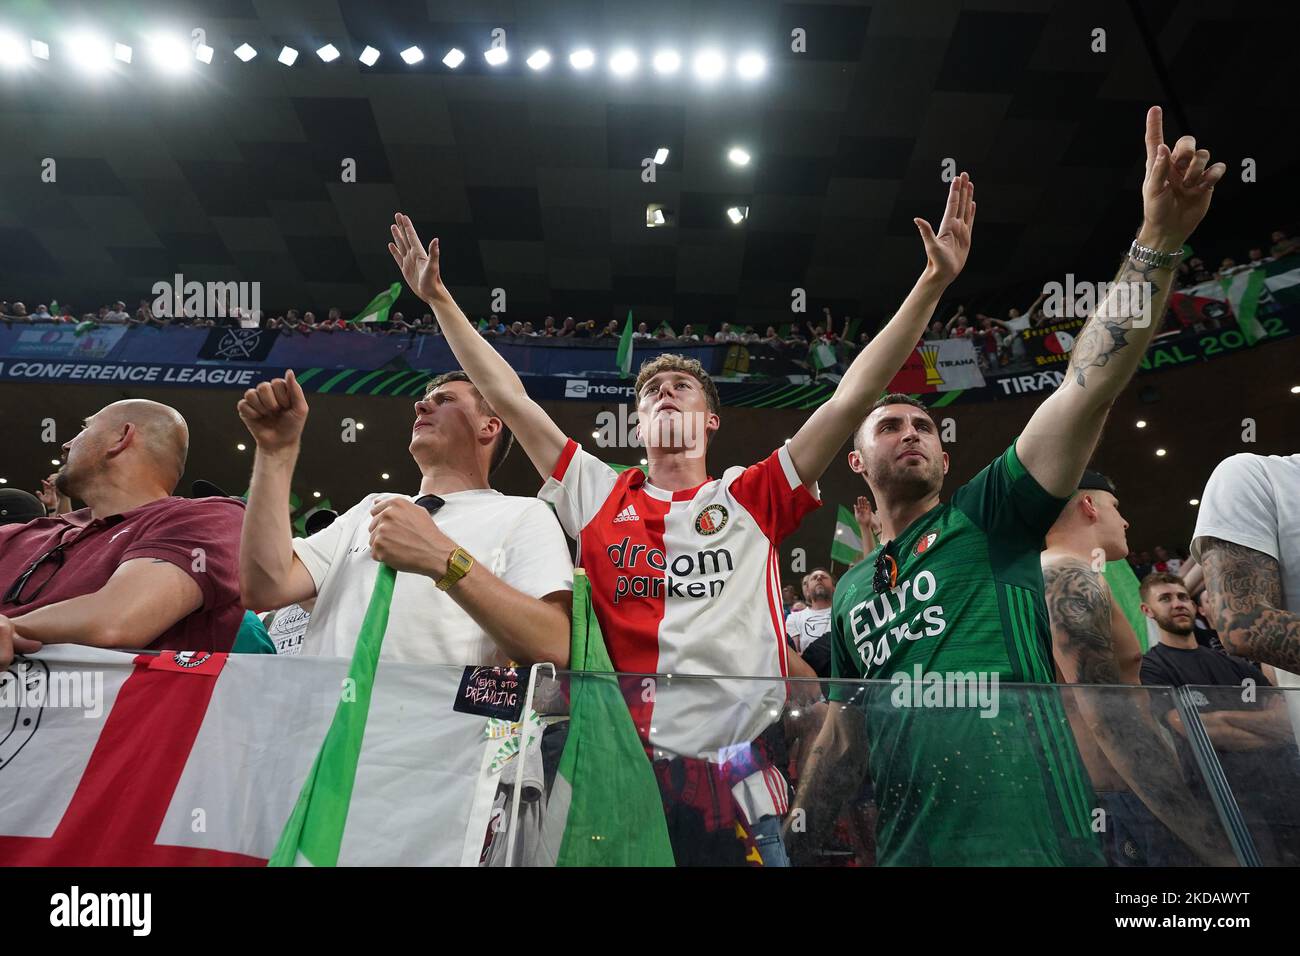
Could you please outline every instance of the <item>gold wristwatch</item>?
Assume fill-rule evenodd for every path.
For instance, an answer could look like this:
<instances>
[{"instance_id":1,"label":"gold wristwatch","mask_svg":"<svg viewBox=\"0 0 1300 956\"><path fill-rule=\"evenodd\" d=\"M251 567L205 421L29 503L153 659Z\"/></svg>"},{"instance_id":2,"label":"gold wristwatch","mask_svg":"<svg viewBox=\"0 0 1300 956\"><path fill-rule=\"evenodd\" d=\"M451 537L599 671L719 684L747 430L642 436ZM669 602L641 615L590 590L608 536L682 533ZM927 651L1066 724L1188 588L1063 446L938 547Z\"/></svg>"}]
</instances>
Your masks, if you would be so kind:
<instances>
[{"instance_id":1,"label":"gold wristwatch","mask_svg":"<svg viewBox=\"0 0 1300 956\"><path fill-rule=\"evenodd\" d=\"M473 558L462 548L457 547L449 557L447 571L436 583L436 587L443 591L447 591L469 572L475 563Z\"/></svg>"}]
</instances>

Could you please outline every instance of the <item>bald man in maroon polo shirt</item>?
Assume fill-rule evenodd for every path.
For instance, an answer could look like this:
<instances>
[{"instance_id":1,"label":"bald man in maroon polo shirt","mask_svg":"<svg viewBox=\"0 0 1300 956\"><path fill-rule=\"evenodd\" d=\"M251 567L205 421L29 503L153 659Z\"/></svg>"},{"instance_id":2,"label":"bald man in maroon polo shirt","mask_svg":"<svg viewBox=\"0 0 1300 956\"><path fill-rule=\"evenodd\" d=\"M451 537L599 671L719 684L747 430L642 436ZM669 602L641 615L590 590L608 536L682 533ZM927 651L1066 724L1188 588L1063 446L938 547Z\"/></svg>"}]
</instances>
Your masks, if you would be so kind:
<instances>
[{"instance_id":1,"label":"bald man in maroon polo shirt","mask_svg":"<svg viewBox=\"0 0 1300 956\"><path fill-rule=\"evenodd\" d=\"M108 648L230 651L243 615L238 586L238 547L244 506L231 498L188 499L171 496L184 471L188 448L188 428L181 414L169 406L141 399L112 403L87 419L81 433L63 446L66 457L55 484L60 492L86 504L81 510L0 528L0 669L7 667L15 653L32 653L44 643L74 643Z\"/></svg>"}]
</instances>

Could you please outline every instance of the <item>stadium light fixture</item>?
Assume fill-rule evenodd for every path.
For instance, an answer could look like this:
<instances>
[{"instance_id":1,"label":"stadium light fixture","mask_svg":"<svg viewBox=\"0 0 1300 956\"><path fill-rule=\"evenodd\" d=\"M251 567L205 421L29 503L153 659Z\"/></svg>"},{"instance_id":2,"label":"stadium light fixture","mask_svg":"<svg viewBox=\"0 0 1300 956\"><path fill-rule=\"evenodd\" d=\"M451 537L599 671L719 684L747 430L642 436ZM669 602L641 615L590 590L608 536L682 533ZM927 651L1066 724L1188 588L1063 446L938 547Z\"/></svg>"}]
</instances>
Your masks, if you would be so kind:
<instances>
[{"instance_id":1,"label":"stadium light fixture","mask_svg":"<svg viewBox=\"0 0 1300 956\"><path fill-rule=\"evenodd\" d=\"M751 158L750 154L745 150L739 147L733 147L728 153L728 159L734 164L740 166L745 166L750 162Z\"/></svg>"},{"instance_id":2,"label":"stadium light fixture","mask_svg":"<svg viewBox=\"0 0 1300 956\"><path fill-rule=\"evenodd\" d=\"M1147 422L1144 420L1137 420L1134 426L1140 429L1147 427Z\"/></svg>"},{"instance_id":3,"label":"stadium light fixture","mask_svg":"<svg viewBox=\"0 0 1300 956\"><path fill-rule=\"evenodd\" d=\"M8 483L7 478L0 477L0 485L3 485Z\"/></svg>"},{"instance_id":4,"label":"stadium light fixture","mask_svg":"<svg viewBox=\"0 0 1300 956\"><path fill-rule=\"evenodd\" d=\"M503 46L497 46L490 48L484 52L484 58L489 65L495 67L505 64L509 58L507 49Z\"/></svg>"},{"instance_id":5,"label":"stadium light fixture","mask_svg":"<svg viewBox=\"0 0 1300 956\"><path fill-rule=\"evenodd\" d=\"M1300 385L1296 385L1291 387L1290 392L1293 394L1300 394Z\"/></svg>"},{"instance_id":6,"label":"stadium light fixture","mask_svg":"<svg viewBox=\"0 0 1300 956\"><path fill-rule=\"evenodd\" d=\"M538 49L529 56L526 61L527 65L535 71L542 70L550 64L552 57L550 53L544 49Z\"/></svg>"},{"instance_id":7,"label":"stadium light fixture","mask_svg":"<svg viewBox=\"0 0 1300 956\"><path fill-rule=\"evenodd\" d=\"M7 33L0 33L0 65L9 67L25 65L28 59L28 54L24 44L14 35Z\"/></svg>"},{"instance_id":8,"label":"stadium light fixture","mask_svg":"<svg viewBox=\"0 0 1300 956\"><path fill-rule=\"evenodd\" d=\"M571 67L577 70L586 70L591 68L595 62L595 55L593 51L587 48L582 48L571 53L569 60Z\"/></svg>"},{"instance_id":9,"label":"stadium light fixture","mask_svg":"<svg viewBox=\"0 0 1300 956\"><path fill-rule=\"evenodd\" d=\"M1157 457L1166 457L1167 453L1166 449L1162 448L1158 448L1155 452Z\"/></svg>"},{"instance_id":10,"label":"stadium light fixture","mask_svg":"<svg viewBox=\"0 0 1300 956\"><path fill-rule=\"evenodd\" d=\"M88 73L103 73L109 68L110 57L106 43L99 37L89 33L83 32L71 35L66 42L72 57L78 68Z\"/></svg>"},{"instance_id":11,"label":"stadium light fixture","mask_svg":"<svg viewBox=\"0 0 1300 956\"><path fill-rule=\"evenodd\" d=\"M609 63L611 71L618 76L627 76L636 70L639 61L635 52L627 48L623 48L616 51L611 57Z\"/></svg>"},{"instance_id":12,"label":"stadium light fixture","mask_svg":"<svg viewBox=\"0 0 1300 956\"><path fill-rule=\"evenodd\" d=\"M160 34L148 38L150 58L156 67L165 72L174 74L183 72L189 68L191 53L188 45L176 36Z\"/></svg>"},{"instance_id":13,"label":"stadium light fixture","mask_svg":"<svg viewBox=\"0 0 1300 956\"><path fill-rule=\"evenodd\" d=\"M30 46L32 57L49 61L50 55L49 47L46 42L35 39L30 40Z\"/></svg>"},{"instance_id":14,"label":"stadium light fixture","mask_svg":"<svg viewBox=\"0 0 1300 956\"><path fill-rule=\"evenodd\" d=\"M390 476L388 472L383 472L385 473L381 473L381 480L389 480Z\"/></svg>"},{"instance_id":15,"label":"stadium light fixture","mask_svg":"<svg viewBox=\"0 0 1300 956\"><path fill-rule=\"evenodd\" d=\"M706 81L715 80L721 76L725 68L725 61L721 53L713 48L698 52L693 61L693 69L697 78Z\"/></svg>"},{"instance_id":16,"label":"stadium light fixture","mask_svg":"<svg viewBox=\"0 0 1300 956\"><path fill-rule=\"evenodd\" d=\"M313 491L313 497L319 499L321 496L321 492L317 491Z\"/></svg>"},{"instance_id":17,"label":"stadium light fixture","mask_svg":"<svg viewBox=\"0 0 1300 956\"><path fill-rule=\"evenodd\" d=\"M654 163L657 165L663 165L666 161L669 155L669 149L666 147L659 147L656 152L654 158Z\"/></svg>"},{"instance_id":18,"label":"stadium light fixture","mask_svg":"<svg viewBox=\"0 0 1300 956\"><path fill-rule=\"evenodd\" d=\"M257 56L257 51L246 42L244 42L234 50L234 55L243 62L247 63L252 59Z\"/></svg>"},{"instance_id":19,"label":"stadium light fixture","mask_svg":"<svg viewBox=\"0 0 1300 956\"><path fill-rule=\"evenodd\" d=\"M1189 500L1189 505L1194 506L1198 506L1201 500L1194 498Z\"/></svg>"},{"instance_id":20,"label":"stadium light fixture","mask_svg":"<svg viewBox=\"0 0 1300 956\"><path fill-rule=\"evenodd\" d=\"M128 45L120 43L115 43L114 48L114 58L123 63L128 64L132 63L133 53L132 48Z\"/></svg>"},{"instance_id":21,"label":"stadium light fixture","mask_svg":"<svg viewBox=\"0 0 1300 956\"><path fill-rule=\"evenodd\" d=\"M211 46L201 43L195 47L194 54L196 59L205 64L210 64L213 60L214 50Z\"/></svg>"},{"instance_id":22,"label":"stadium light fixture","mask_svg":"<svg viewBox=\"0 0 1300 956\"><path fill-rule=\"evenodd\" d=\"M328 43L315 51L318 56L322 61L327 63L332 62L340 56L340 52L332 43Z\"/></svg>"},{"instance_id":23,"label":"stadium light fixture","mask_svg":"<svg viewBox=\"0 0 1300 956\"><path fill-rule=\"evenodd\" d=\"M236 447L238 451L246 451L246 445L243 443L238 443Z\"/></svg>"},{"instance_id":24,"label":"stadium light fixture","mask_svg":"<svg viewBox=\"0 0 1300 956\"><path fill-rule=\"evenodd\" d=\"M443 64L451 69L455 69L465 61L465 54L457 48L452 48L442 59ZM405 59L406 55L404 51L403 58Z\"/></svg>"},{"instance_id":25,"label":"stadium light fixture","mask_svg":"<svg viewBox=\"0 0 1300 956\"><path fill-rule=\"evenodd\" d=\"M759 53L749 52L740 56L736 63L737 73L742 79L753 80L760 78L766 71L766 61Z\"/></svg>"},{"instance_id":26,"label":"stadium light fixture","mask_svg":"<svg viewBox=\"0 0 1300 956\"><path fill-rule=\"evenodd\" d=\"M360 421L356 422L356 428L359 430L364 430L364 423Z\"/></svg>"},{"instance_id":27,"label":"stadium light fixture","mask_svg":"<svg viewBox=\"0 0 1300 956\"><path fill-rule=\"evenodd\" d=\"M748 214L748 207L730 207L727 211L727 215L733 224L738 225L746 219Z\"/></svg>"},{"instance_id":28,"label":"stadium light fixture","mask_svg":"<svg viewBox=\"0 0 1300 956\"><path fill-rule=\"evenodd\" d=\"M367 45L363 50L358 59L363 64L367 66L373 66L378 60L381 52L372 46Z\"/></svg>"},{"instance_id":29,"label":"stadium light fixture","mask_svg":"<svg viewBox=\"0 0 1300 956\"><path fill-rule=\"evenodd\" d=\"M282 65L291 66L296 62L299 54L297 50L286 45L282 49L277 59Z\"/></svg>"},{"instance_id":30,"label":"stadium light fixture","mask_svg":"<svg viewBox=\"0 0 1300 956\"><path fill-rule=\"evenodd\" d=\"M652 61L652 66L655 72L665 76L677 73L681 66L681 56L676 51L666 49L655 52Z\"/></svg>"},{"instance_id":31,"label":"stadium light fixture","mask_svg":"<svg viewBox=\"0 0 1300 956\"><path fill-rule=\"evenodd\" d=\"M56 458L51 460L51 464L55 466L60 466L61 464L60 460Z\"/></svg>"}]
</instances>

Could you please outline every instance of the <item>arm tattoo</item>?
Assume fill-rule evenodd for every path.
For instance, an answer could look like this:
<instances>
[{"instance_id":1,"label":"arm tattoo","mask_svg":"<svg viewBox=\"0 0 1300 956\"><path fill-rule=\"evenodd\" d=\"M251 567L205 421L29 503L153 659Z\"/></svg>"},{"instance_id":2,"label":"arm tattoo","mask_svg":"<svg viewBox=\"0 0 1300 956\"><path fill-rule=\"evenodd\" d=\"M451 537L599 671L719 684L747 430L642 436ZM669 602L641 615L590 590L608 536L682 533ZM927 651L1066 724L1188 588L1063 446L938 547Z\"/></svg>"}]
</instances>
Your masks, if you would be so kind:
<instances>
[{"instance_id":1,"label":"arm tattoo","mask_svg":"<svg viewBox=\"0 0 1300 956\"><path fill-rule=\"evenodd\" d=\"M1300 617L1282 609L1282 591L1280 567L1276 559L1254 549L1215 538L1204 538L1201 562L1210 599L1217 616L1217 627L1222 643L1230 653L1276 666L1292 672L1300 671Z\"/></svg>"},{"instance_id":2,"label":"arm tattoo","mask_svg":"<svg viewBox=\"0 0 1300 956\"><path fill-rule=\"evenodd\" d=\"M1157 267L1126 257L1110 289L1097 304L1095 311L1078 336L1071 352L1069 369L1079 387L1086 387L1089 370L1103 367L1130 343L1129 335L1136 328L1146 330L1145 342L1142 336L1137 337L1142 348L1154 333L1153 327L1163 315L1170 279L1168 269L1161 279L1156 279ZM1145 316L1145 323L1135 325L1135 321Z\"/></svg>"},{"instance_id":3,"label":"arm tattoo","mask_svg":"<svg viewBox=\"0 0 1300 956\"><path fill-rule=\"evenodd\" d=\"M1076 683L1095 684L1117 684L1121 682L1111 635L1111 606L1108 591L1101 576L1084 563L1048 567L1043 570L1046 601L1057 653L1075 664L1077 676Z\"/></svg>"}]
</instances>

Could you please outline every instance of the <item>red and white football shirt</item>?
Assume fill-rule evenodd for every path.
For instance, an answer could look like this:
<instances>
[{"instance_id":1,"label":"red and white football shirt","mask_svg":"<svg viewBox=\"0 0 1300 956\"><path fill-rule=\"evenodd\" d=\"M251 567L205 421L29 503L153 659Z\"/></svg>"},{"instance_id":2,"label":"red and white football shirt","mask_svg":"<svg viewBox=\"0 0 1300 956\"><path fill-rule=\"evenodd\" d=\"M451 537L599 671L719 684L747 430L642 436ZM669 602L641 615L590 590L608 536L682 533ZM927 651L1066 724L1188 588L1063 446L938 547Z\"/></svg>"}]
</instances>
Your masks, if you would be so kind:
<instances>
[{"instance_id":1,"label":"red and white football shirt","mask_svg":"<svg viewBox=\"0 0 1300 956\"><path fill-rule=\"evenodd\" d=\"M673 675L673 680L644 681L644 691L628 700L635 724L655 757L687 756L725 763L737 748L745 748L779 715L786 695L781 680L691 680L689 675L748 675L781 678L787 670L778 545L819 504L817 487L802 484L785 445L748 469L737 466L695 488L672 492L653 486L639 468L618 473L570 439L539 496L554 504L562 527L579 542L580 563L590 579L594 607L615 668L622 673ZM783 792L773 800L779 808L786 800Z\"/></svg>"}]
</instances>

